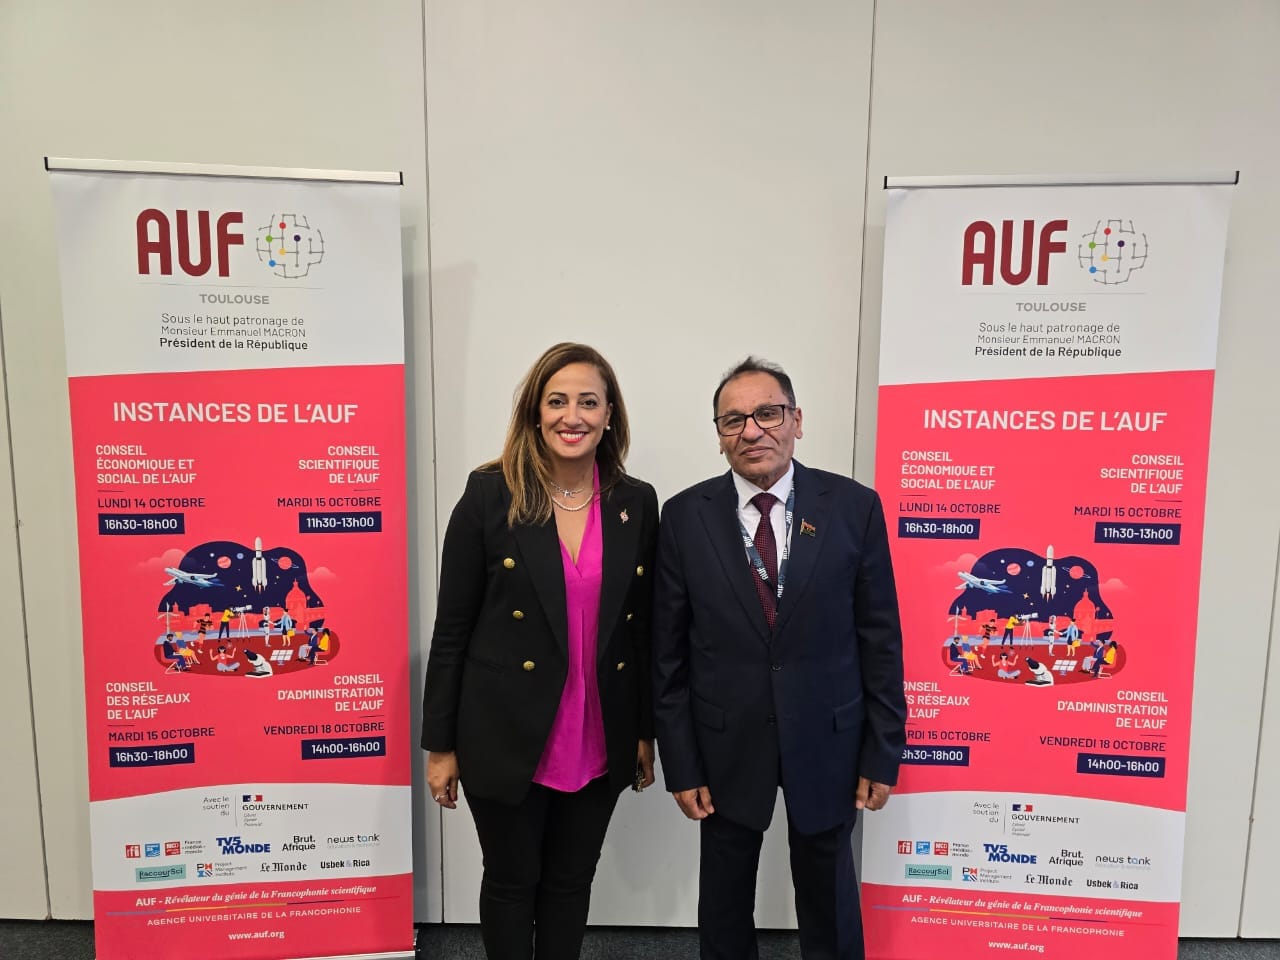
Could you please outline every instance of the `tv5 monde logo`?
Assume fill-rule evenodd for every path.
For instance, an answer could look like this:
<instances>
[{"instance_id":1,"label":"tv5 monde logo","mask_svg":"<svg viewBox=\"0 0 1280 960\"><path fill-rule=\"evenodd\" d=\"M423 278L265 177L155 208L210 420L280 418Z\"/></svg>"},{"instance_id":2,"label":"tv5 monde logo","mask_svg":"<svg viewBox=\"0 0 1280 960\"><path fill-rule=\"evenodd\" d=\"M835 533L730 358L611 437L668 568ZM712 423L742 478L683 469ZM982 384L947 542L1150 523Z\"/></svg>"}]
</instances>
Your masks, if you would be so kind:
<instances>
[{"instance_id":1,"label":"tv5 monde logo","mask_svg":"<svg viewBox=\"0 0 1280 960\"><path fill-rule=\"evenodd\" d=\"M1034 220L1002 220L998 224L984 220L974 220L965 228L961 251L961 285L993 286L996 282L997 269L1000 282L1008 286L1019 286L1031 281L1037 286L1048 286L1056 255L1070 256L1069 242L1075 245L1074 255L1079 269L1094 283L1110 287L1128 283L1135 273L1146 266L1148 251L1147 234L1138 230L1130 218L1097 219L1089 227L1073 226L1064 218L1038 223Z\"/></svg>"},{"instance_id":2,"label":"tv5 monde logo","mask_svg":"<svg viewBox=\"0 0 1280 960\"><path fill-rule=\"evenodd\" d=\"M181 272L192 277L204 277L214 270L219 278L231 277L231 249L247 244L243 228L245 214L241 211L226 211L216 214L208 210L175 210L172 217L166 212L153 207L139 212L135 222L138 274L143 275L173 276L175 264ZM274 213L258 221L253 248L259 264L275 276L292 280L305 278L325 258L324 235L319 228L312 226L305 215L294 213Z\"/></svg>"}]
</instances>

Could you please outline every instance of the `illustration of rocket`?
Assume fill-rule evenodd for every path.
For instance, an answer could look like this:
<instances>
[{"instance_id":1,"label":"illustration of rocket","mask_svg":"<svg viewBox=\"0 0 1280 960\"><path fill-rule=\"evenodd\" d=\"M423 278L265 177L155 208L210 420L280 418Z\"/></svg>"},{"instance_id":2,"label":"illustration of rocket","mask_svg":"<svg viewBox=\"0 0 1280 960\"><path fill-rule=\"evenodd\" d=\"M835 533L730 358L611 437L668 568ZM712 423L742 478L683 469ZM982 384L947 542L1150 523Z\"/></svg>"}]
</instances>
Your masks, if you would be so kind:
<instances>
[{"instance_id":1,"label":"illustration of rocket","mask_svg":"<svg viewBox=\"0 0 1280 960\"><path fill-rule=\"evenodd\" d=\"M252 560L251 577L251 585L260 592L267 587L266 561L262 551L262 541L260 537L255 537L255 554Z\"/></svg>"},{"instance_id":2,"label":"illustration of rocket","mask_svg":"<svg viewBox=\"0 0 1280 960\"><path fill-rule=\"evenodd\" d=\"M1048 545L1046 553L1046 562L1042 569L1041 586L1040 591L1045 600L1051 599L1056 593L1056 585L1057 571L1053 563L1054 554L1053 545Z\"/></svg>"}]
</instances>

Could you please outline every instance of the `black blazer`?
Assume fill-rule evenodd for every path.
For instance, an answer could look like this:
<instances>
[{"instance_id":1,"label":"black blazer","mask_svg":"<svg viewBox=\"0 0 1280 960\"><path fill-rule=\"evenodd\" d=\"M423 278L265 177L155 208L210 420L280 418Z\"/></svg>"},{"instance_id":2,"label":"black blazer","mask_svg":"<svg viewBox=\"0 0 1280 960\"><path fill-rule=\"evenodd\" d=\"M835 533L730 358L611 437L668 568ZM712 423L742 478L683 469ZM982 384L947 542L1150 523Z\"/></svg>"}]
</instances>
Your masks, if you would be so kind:
<instances>
[{"instance_id":1,"label":"black blazer","mask_svg":"<svg viewBox=\"0 0 1280 960\"><path fill-rule=\"evenodd\" d=\"M461 782L470 793L514 805L525 797L552 727L565 683L568 661L567 615L561 549L554 518L544 524L507 526L511 496L500 470L473 472L451 517L444 539L437 613L426 673L421 746L430 751L457 751ZM597 667L610 785L618 791L634 782L638 740L653 737L650 690L650 627L658 512L656 494L649 484L627 477L601 499L601 527L603 551Z\"/></svg>"},{"instance_id":2,"label":"black blazer","mask_svg":"<svg viewBox=\"0 0 1280 960\"><path fill-rule=\"evenodd\" d=\"M666 503L662 517L654 618L655 719L665 784L671 792L707 785L717 814L754 829L765 830L773 814L780 773L789 814L799 832L810 835L854 819L857 776L894 785L906 737L901 631L885 521L878 494L848 478L796 464L790 558L774 631L767 627L738 525L736 489L729 473L689 488Z\"/></svg>"}]
</instances>

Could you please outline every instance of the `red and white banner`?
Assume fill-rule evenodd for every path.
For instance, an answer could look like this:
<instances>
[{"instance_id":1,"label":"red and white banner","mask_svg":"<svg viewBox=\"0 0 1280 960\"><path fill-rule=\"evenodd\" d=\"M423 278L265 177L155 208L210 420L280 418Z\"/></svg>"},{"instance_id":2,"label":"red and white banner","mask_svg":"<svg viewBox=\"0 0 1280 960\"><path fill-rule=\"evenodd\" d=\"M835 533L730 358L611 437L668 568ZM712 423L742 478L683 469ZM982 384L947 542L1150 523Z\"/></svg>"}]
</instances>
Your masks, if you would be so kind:
<instances>
[{"instance_id":1,"label":"red and white banner","mask_svg":"<svg viewBox=\"0 0 1280 960\"><path fill-rule=\"evenodd\" d=\"M403 323L397 189L393 184L277 178L54 170L78 516L97 957L257 958L412 955Z\"/></svg>"},{"instance_id":2,"label":"red and white banner","mask_svg":"<svg viewBox=\"0 0 1280 960\"><path fill-rule=\"evenodd\" d=\"M897 188L890 192L885 247L876 485L887 507L904 627L909 734L899 785L887 809L867 820L863 864L868 956L887 960L1025 953L1064 958L1175 957L1207 461L1221 281L1231 190L1227 185Z\"/></svg>"}]
</instances>

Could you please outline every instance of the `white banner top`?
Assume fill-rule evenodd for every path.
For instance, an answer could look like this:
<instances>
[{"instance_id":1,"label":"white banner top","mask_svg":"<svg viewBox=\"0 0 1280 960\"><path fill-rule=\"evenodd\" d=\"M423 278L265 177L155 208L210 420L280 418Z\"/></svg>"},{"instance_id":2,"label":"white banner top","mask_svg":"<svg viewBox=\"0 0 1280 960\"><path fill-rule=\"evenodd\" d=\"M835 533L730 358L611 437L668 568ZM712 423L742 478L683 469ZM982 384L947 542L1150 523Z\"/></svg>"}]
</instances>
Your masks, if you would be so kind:
<instances>
[{"instance_id":1,"label":"white banner top","mask_svg":"<svg viewBox=\"0 0 1280 960\"><path fill-rule=\"evenodd\" d=\"M197 168L195 177L172 171L147 175L102 169L102 161L78 161L96 170L58 169L50 162L60 223L81 223L80 230L63 232L63 316L86 319L106 313L129 322L67 324L68 376L278 367L286 353L291 367L403 363L404 343L401 325L364 323L369 316L400 316L401 288L381 281L390 262L399 276L401 251L397 231L384 228L398 216L398 192L387 188L399 181L344 180L340 202L326 202L327 192L317 193L315 181L332 175L290 180L282 169L244 181L242 168Z\"/></svg>"},{"instance_id":2,"label":"white banner top","mask_svg":"<svg viewBox=\"0 0 1280 960\"><path fill-rule=\"evenodd\" d=\"M1051 187L973 187L962 190L891 189L885 240L884 292L882 322L880 383L982 381L995 379L1209 369L1216 354L1217 323L1231 186L1204 186L1188 197L1186 186L1081 186L1066 194ZM1218 211L1216 216L1188 217L1188 204ZM1204 284L1186 285L1184 278L1201 271L1208 279ZM1033 369L1007 361L1017 357L1038 357ZM1210 224L1197 232L1188 231L1187 222ZM939 304L945 304L949 316L938 318Z\"/></svg>"}]
</instances>

